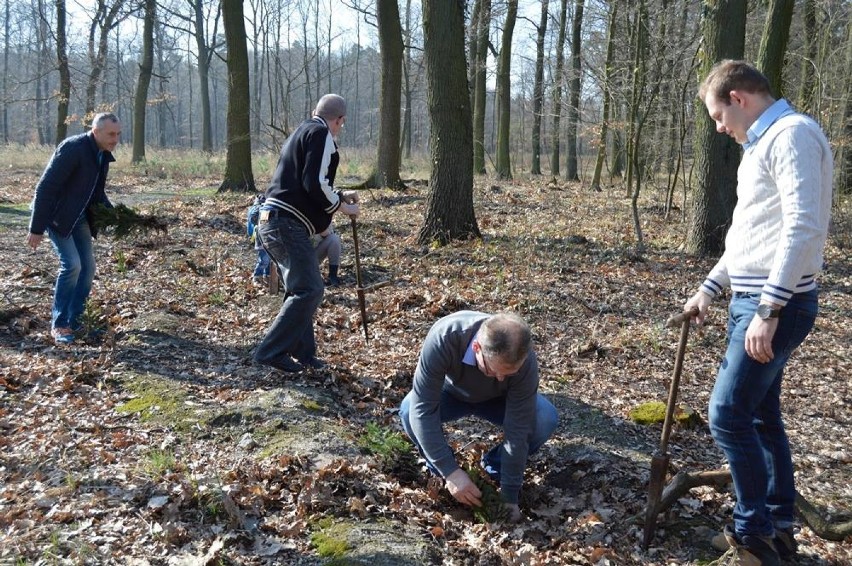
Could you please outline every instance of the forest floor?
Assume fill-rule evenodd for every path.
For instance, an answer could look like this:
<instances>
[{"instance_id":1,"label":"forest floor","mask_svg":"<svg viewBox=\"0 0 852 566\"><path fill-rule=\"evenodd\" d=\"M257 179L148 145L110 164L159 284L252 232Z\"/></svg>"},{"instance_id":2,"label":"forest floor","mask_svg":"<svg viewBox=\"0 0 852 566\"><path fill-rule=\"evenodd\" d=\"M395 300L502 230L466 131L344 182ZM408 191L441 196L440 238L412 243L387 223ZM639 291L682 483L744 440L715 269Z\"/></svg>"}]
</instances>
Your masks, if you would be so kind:
<instances>
[{"instance_id":1,"label":"forest floor","mask_svg":"<svg viewBox=\"0 0 852 566\"><path fill-rule=\"evenodd\" d=\"M113 200L168 220L168 233L96 240L98 270L89 311L91 323L108 327L104 336L57 348L49 337L50 306L57 261L49 244L33 252L24 246L29 201L40 170L8 167L0 177L0 564L563 564L638 565L703 564L719 555L708 541L730 519L733 497L727 489L694 488L662 516L649 550L640 545L651 454L659 441L660 425L640 426L627 417L639 403L666 400L678 335L662 323L679 310L714 262L681 252L686 226L677 210L666 220L652 192L639 208L647 250L637 255L628 200L617 187L595 194L579 185L538 179L503 183L478 178L474 198L482 239L435 248L416 245L427 189L422 181L403 192L364 192L359 237L365 283L390 282L366 295L371 340L365 344L355 290L351 232L347 221L337 219L344 245L343 286L328 289L315 321L320 355L330 363L324 371L285 375L251 364L251 354L282 301L250 283L254 256L242 224L251 195L215 195L214 179L148 177L139 172L114 171L107 189ZM522 499L523 523L509 526L481 523L415 467L384 459L365 440L369 431L391 440L400 429L395 410L410 386L420 344L435 319L461 309L518 311L532 324L544 392L561 412L557 435L529 462ZM831 234L822 278L821 315L812 334L790 362L783 386L783 406L793 449L798 490L832 522L852 518L852 357L849 340L852 311L852 227L840 218ZM725 300L719 300L702 332L691 332L680 392L681 402L704 417L715 373L724 348ZM671 472L714 470L725 464L705 425L673 430ZM826 541L804 523L798 528L799 565L852 564L852 540ZM446 428L461 460L475 465L482 450L499 440L500 430L481 422L464 420Z\"/></svg>"}]
</instances>

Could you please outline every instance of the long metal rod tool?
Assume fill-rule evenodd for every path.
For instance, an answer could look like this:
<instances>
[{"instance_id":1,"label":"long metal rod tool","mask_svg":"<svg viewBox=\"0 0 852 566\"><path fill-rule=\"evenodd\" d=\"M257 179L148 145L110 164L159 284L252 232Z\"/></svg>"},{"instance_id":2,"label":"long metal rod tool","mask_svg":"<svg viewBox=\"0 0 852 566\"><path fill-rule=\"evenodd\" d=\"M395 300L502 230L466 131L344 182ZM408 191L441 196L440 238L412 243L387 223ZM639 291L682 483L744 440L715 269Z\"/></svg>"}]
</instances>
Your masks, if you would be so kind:
<instances>
[{"instance_id":1,"label":"long metal rod tool","mask_svg":"<svg viewBox=\"0 0 852 566\"><path fill-rule=\"evenodd\" d=\"M669 390L665 417L659 447L652 456L643 539L643 547L647 548L653 537L656 528L657 510L664 486L669 464L668 444L673 424L680 380L688 337L690 322L699 312L697 306L689 310L675 315L669 318L666 323L666 327L676 327L679 323L681 330L672 379Z\"/></svg>"}]
</instances>

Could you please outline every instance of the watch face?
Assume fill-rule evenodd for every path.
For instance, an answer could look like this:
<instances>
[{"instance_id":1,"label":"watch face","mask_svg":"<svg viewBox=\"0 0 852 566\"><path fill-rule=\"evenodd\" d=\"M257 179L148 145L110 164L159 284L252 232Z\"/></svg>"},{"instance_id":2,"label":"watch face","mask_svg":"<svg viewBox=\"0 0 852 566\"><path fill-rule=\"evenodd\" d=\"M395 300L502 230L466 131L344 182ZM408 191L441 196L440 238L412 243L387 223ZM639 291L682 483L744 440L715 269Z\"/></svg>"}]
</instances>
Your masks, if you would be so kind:
<instances>
[{"instance_id":1,"label":"watch face","mask_svg":"<svg viewBox=\"0 0 852 566\"><path fill-rule=\"evenodd\" d=\"M760 318L764 319L777 318L781 309L776 310L772 309L769 305L765 304L759 304L757 310L757 314Z\"/></svg>"}]
</instances>

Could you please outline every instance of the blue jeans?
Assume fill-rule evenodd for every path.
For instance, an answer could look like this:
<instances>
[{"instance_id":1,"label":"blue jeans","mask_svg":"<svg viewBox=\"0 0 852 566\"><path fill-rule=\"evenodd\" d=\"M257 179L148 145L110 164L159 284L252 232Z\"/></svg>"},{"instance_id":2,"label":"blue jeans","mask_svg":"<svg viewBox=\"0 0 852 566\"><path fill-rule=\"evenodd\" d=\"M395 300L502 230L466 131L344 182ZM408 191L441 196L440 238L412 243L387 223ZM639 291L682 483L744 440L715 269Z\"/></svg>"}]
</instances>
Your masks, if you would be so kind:
<instances>
[{"instance_id":1,"label":"blue jeans","mask_svg":"<svg viewBox=\"0 0 852 566\"><path fill-rule=\"evenodd\" d=\"M260 248L256 248L257 256L256 262L253 273L253 277L268 276L270 271L270 258L266 250L261 247Z\"/></svg>"},{"instance_id":2,"label":"blue jeans","mask_svg":"<svg viewBox=\"0 0 852 566\"><path fill-rule=\"evenodd\" d=\"M500 397L480 403L471 403L460 400L446 392L442 392L440 407L440 417L442 423L453 421L468 416L476 416L498 426L502 426L505 414L506 397ZM549 400L541 394L537 394L536 415L535 426L529 437L529 455L534 454L552 435L558 424L558 412ZM502 444L496 444L482 458L482 464L491 474L499 476L501 466ZM403 428L408 436L415 444L422 455L422 449L412 430L410 422L410 400L412 393L409 393L402 401L399 412ZM437 477L442 476L426 459L427 466Z\"/></svg>"},{"instance_id":3,"label":"blue jeans","mask_svg":"<svg viewBox=\"0 0 852 566\"><path fill-rule=\"evenodd\" d=\"M80 318L85 308L85 304L91 290L95 272L95 262L91 232L87 221L83 219L76 224L69 236L65 238L59 237L51 228L47 231L59 259L60 267L56 282L52 312L52 328L71 328L76 330L80 325Z\"/></svg>"},{"instance_id":4,"label":"blue jeans","mask_svg":"<svg viewBox=\"0 0 852 566\"><path fill-rule=\"evenodd\" d=\"M774 359L765 364L752 360L745 351L745 335L759 302L759 294L735 293L729 306L728 347L718 373L709 406L710 431L717 444L723 451L729 463L737 498L733 513L735 532L739 535L773 536L774 529L790 526L794 519L795 492L791 452L781 415L780 396L783 370L791 354L804 340L813 327L818 311L818 294L816 290L795 295L782 310L777 329L772 341Z\"/></svg>"},{"instance_id":5,"label":"blue jeans","mask_svg":"<svg viewBox=\"0 0 852 566\"><path fill-rule=\"evenodd\" d=\"M315 252L306 227L300 221L288 216L275 216L258 226L258 234L264 247L274 261L280 265L286 289L288 293L278 314L255 352L254 357L258 362L278 361L290 356L305 363L317 355L313 324L313 318L323 298L324 286Z\"/></svg>"}]
</instances>

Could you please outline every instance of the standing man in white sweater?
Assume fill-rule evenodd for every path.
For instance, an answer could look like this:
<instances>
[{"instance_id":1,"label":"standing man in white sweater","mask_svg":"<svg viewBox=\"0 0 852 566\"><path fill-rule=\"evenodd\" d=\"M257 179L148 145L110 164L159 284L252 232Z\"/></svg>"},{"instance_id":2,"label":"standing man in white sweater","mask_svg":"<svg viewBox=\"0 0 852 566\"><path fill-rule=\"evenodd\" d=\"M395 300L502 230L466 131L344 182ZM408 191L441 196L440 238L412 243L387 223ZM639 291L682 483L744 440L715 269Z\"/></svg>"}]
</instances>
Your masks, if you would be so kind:
<instances>
[{"instance_id":1,"label":"standing man in white sweater","mask_svg":"<svg viewBox=\"0 0 852 566\"><path fill-rule=\"evenodd\" d=\"M737 497L733 513L734 524L724 529L734 564L778 565L779 557L792 558L798 550L793 535L795 493L792 458L780 411L781 380L786 362L813 327L818 309L816 275L821 270L830 217L833 159L829 144L818 124L793 110L786 101L772 98L767 78L744 61L725 60L717 64L700 86L699 95L719 133L728 134L745 148L738 172L737 203L726 239L724 254L705 279L698 292L686 302L685 308L698 307L697 323L702 324L712 299L729 285L733 293L729 309L727 350L719 369L709 406L710 432L728 460Z\"/></svg>"}]
</instances>

